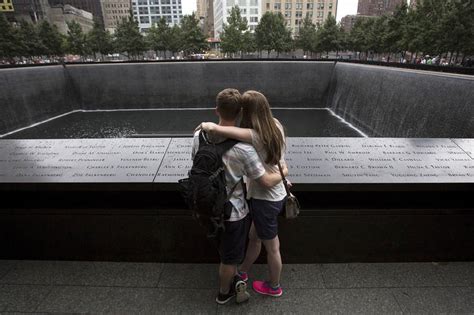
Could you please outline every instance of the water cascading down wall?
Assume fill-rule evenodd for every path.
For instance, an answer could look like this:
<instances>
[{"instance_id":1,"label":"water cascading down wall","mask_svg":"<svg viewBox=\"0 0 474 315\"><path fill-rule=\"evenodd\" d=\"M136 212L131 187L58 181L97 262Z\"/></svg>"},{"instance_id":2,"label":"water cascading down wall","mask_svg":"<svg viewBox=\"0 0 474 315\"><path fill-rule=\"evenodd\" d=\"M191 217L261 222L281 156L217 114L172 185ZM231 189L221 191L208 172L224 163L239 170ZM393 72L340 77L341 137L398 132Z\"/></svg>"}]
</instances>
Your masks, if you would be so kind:
<instances>
[{"instance_id":1,"label":"water cascading down wall","mask_svg":"<svg viewBox=\"0 0 474 315\"><path fill-rule=\"evenodd\" d=\"M0 70L0 135L73 111L95 110L173 108L214 108L216 93L227 87L258 90L265 94L274 108L326 108L371 137L436 138L474 138L474 78L467 76L436 73L343 63L300 61L261 61L233 62L176 62L51 66ZM175 186L146 183L111 183L93 182L81 183L79 179L76 183L0 183L0 192L3 202L0 208L0 240L3 250L0 258L76 259L204 262L217 262L217 255L183 205ZM453 183L394 185L381 184L375 181L369 184L329 183L295 185L305 211L296 222L281 221L282 252L287 262L433 260L474 259L474 226L472 184Z\"/></svg>"}]
</instances>

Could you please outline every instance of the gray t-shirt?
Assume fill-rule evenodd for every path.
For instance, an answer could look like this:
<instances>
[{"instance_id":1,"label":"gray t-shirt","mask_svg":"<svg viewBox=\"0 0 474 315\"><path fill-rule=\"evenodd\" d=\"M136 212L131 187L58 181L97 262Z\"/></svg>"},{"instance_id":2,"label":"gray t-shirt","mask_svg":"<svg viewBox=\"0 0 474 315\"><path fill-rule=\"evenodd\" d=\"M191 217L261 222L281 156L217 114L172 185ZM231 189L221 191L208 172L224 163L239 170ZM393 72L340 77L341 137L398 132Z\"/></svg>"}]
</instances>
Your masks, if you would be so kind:
<instances>
[{"instance_id":1,"label":"gray t-shirt","mask_svg":"<svg viewBox=\"0 0 474 315\"><path fill-rule=\"evenodd\" d=\"M233 207L229 221L237 221L242 219L247 215L249 211L247 203L245 200L243 189L240 181L244 176L254 181L265 174L265 169L258 155L253 146L243 143L238 143L223 155L223 162L225 169L227 191L230 192L234 186L235 188L230 199ZM194 134L192 153L193 158L199 147L199 131ZM218 139L222 141L224 139Z\"/></svg>"}]
</instances>

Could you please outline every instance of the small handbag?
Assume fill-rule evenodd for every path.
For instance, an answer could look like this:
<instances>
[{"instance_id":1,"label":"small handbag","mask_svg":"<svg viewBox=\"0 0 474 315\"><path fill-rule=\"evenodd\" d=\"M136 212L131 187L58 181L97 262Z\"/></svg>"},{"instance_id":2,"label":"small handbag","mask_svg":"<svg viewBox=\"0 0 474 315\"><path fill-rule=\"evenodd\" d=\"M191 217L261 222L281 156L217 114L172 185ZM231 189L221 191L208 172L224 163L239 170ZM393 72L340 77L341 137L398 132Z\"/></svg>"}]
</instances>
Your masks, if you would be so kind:
<instances>
[{"instance_id":1,"label":"small handbag","mask_svg":"<svg viewBox=\"0 0 474 315\"><path fill-rule=\"evenodd\" d=\"M283 216L287 219L294 219L298 217L300 210L300 205L298 199L290 192L287 181L283 173L283 171L280 162L278 162L278 166L285 188L287 195L283 211Z\"/></svg>"}]
</instances>

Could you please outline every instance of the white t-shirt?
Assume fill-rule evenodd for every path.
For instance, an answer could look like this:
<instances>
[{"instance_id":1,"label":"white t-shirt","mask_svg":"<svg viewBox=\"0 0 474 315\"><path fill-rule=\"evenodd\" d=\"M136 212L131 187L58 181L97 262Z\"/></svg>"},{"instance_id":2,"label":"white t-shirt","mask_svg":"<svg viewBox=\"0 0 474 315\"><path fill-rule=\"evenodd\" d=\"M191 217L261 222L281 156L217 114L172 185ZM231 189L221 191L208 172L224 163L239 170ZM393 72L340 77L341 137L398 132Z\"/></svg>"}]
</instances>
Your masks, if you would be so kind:
<instances>
[{"instance_id":1,"label":"white t-shirt","mask_svg":"<svg viewBox=\"0 0 474 315\"><path fill-rule=\"evenodd\" d=\"M249 180L247 184L247 198L252 198L271 201L278 201L282 200L287 196L283 181L274 186L270 188L265 187L261 185L257 182L253 180ZM266 151L262 142L258 134L253 130L251 130L252 140L252 144L255 148L258 154L263 162L265 161L267 156ZM270 173L273 172L279 172L278 165L269 165L264 163L265 170ZM276 120L275 121L278 127L284 138L284 133L282 125ZM284 161L284 151L279 162L283 165Z\"/></svg>"},{"instance_id":2,"label":"white t-shirt","mask_svg":"<svg viewBox=\"0 0 474 315\"><path fill-rule=\"evenodd\" d=\"M233 207L229 221L237 221L243 219L250 212L246 201L245 200L243 189L240 181L245 176L253 181L254 181L265 174L265 168L256 151L252 145L243 143L238 143L223 155L223 163L225 167L226 183L228 193L235 187L235 188L230 198ZM192 153L193 158L199 147L199 131L194 134Z\"/></svg>"}]
</instances>

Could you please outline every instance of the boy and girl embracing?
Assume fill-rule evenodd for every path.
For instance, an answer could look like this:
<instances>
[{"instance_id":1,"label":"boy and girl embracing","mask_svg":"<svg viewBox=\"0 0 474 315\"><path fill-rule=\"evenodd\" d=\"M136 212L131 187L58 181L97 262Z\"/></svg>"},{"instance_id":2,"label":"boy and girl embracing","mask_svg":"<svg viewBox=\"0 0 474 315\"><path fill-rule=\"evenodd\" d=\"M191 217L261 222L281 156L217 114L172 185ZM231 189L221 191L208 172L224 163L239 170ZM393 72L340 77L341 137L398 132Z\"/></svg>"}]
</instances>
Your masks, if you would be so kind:
<instances>
[{"instance_id":1,"label":"boy and girl embracing","mask_svg":"<svg viewBox=\"0 0 474 315\"><path fill-rule=\"evenodd\" d=\"M203 129L214 144L230 138L240 141L222 155L229 199L232 209L229 219L224 222L225 228L217 245L221 261L219 268L219 291L215 301L220 304L225 304L235 298L237 304L246 301L250 298L247 290L248 272L260 254L262 243L266 250L269 275L268 281L254 280L252 286L255 292L276 297L281 296L283 292L280 286L280 278L282 267L277 217L282 210L287 196L278 165L279 163L285 176L288 172L284 159L285 137L282 125L273 116L268 102L264 95L255 91L248 91L241 95L237 89L225 89L216 96L216 113L219 119L218 124L208 122L202 123L194 135L193 150L193 158L199 147L199 134ZM245 175L247 189L246 195L242 183ZM235 127L240 118L240 127ZM247 239L248 235L248 245L246 249Z\"/></svg>"}]
</instances>

